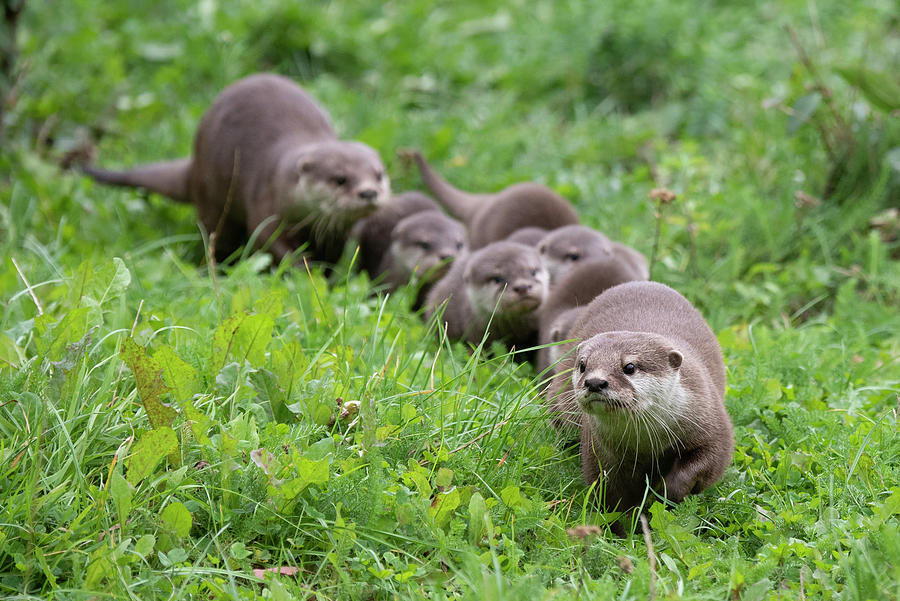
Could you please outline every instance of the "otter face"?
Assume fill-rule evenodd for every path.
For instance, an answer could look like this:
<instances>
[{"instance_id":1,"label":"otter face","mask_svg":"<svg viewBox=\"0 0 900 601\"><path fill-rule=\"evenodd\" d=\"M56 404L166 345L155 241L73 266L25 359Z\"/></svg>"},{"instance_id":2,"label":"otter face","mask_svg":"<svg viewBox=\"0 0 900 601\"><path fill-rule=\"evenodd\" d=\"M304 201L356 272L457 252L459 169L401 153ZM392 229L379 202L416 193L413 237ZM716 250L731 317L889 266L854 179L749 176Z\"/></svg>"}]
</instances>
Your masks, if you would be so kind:
<instances>
[{"instance_id":1,"label":"otter face","mask_svg":"<svg viewBox=\"0 0 900 601\"><path fill-rule=\"evenodd\" d=\"M647 415L652 427L677 423L673 417L683 415L686 410L687 397L680 380L680 372L683 356L665 337L639 332L608 332L596 335L578 346L574 358L572 377L575 398L585 412L601 421L608 420L614 415L626 413Z\"/></svg>"},{"instance_id":2,"label":"otter face","mask_svg":"<svg viewBox=\"0 0 900 601\"><path fill-rule=\"evenodd\" d=\"M391 242L390 251L393 265L410 277L414 274L424 275L429 281L442 277L446 272L451 261L466 250L465 229L462 224L438 211L424 211L405 218L398 223L391 232Z\"/></svg>"},{"instance_id":3,"label":"otter face","mask_svg":"<svg viewBox=\"0 0 900 601\"><path fill-rule=\"evenodd\" d=\"M371 148L359 142L340 142L336 141L318 144L310 148L303 148L294 166L296 184L294 188L295 206L292 211L302 215L318 214L341 221L354 221L373 212L378 205L390 197L390 184L379 155Z\"/></svg>"},{"instance_id":4,"label":"otter face","mask_svg":"<svg viewBox=\"0 0 900 601\"><path fill-rule=\"evenodd\" d=\"M613 256L613 249L612 242L603 234L586 226L576 225L571 225L555 229L547 234L538 244L538 249L542 260L550 276L551 283L555 283L575 266L587 260L609 258Z\"/></svg>"},{"instance_id":5,"label":"otter face","mask_svg":"<svg viewBox=\"0 0 900 601\"><path fill-rule=\"evenodd\" d=\"M533 312L544 300L547 294L549 277L536 251L531 247L519 243L502 241L489 244L472 254L467 264L463 277L470 303L474 311L482 317L487 317L496 311L499 314L523 314Z\"/></svg>"}]
</instances>

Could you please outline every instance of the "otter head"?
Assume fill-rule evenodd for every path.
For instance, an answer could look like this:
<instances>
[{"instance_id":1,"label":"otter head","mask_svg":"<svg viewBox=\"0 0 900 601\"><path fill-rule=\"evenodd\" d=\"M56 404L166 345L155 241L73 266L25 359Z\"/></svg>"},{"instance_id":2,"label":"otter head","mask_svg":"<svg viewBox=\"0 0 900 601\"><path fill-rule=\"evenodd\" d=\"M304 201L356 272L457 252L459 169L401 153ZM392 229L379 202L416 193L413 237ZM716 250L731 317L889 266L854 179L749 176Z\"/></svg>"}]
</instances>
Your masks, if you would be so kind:
<instances>
[{"instance_id":1,"label":"otter head","mask_svg":"<svg viewBox=\"0 0 900 601\"><path fill-rule=\"evenodd\" d=\"M459 222L449 217L440 211L431 210L413 214L399 221L392 231L390 250L393 265L403 271L405 275L411 276L417 274L424 276L429 282L444 276L451 262L466 249L466 235L464 226Z\"/></svg>"},{"instance_id":2,"label":"otter head","mask_svg":"<svg viewBox=\"0 0 900 601\"><path fill-rule=\"evenodd\" d=\"M586 226L578 225L571 225L555 229L542 238L538 245L538 251L550 276L551 284L555 282L575 266L589 259L611 258L613 253L612 243L605 235Z\"/></svg>"},{"instance_id":3,"label":"otter head","mask_svg":"<svg viewBox=\"0 0 900 601\"><path fill-rule=\"evenodd\" d=\"M615 331L598 334L581 343L577 348L573 358L572 380L575 398L583 411L601 421L615 421L615 416L625 414L643 414L649 416L650 425L672 424L685 412L686 397L680 375L683 355L666 337L642 332Z\"/></svg>"},{"instance_id":4,"label":"otter head","mask_svg":"<svg viewBox=\"0 0 900 601\"><path fill-rule=\"evenodd\" d=\"M467 262L463 277L468 297L474 311L482 317L487 317L496 311L497 314L510 315L531 313L544 301L548 288L548 274L534 248L520 243L501 241L492 243L474 252Z\"/></svg>"},{"instance_id":5,"label":"otter head","mask_svg":"<svg viewBox=\"0 0 900 601\"><path fill-rule=\"evenodd\" d=\"M302 216L320 214L339 221L355 221L369 214L390 196L390 184L378 152L363 143L355 142L332 141L301 147L297 155L292 159L291 172L295 181L294 192L294 206L290 210Z\"/></svg>"}]
</instances>

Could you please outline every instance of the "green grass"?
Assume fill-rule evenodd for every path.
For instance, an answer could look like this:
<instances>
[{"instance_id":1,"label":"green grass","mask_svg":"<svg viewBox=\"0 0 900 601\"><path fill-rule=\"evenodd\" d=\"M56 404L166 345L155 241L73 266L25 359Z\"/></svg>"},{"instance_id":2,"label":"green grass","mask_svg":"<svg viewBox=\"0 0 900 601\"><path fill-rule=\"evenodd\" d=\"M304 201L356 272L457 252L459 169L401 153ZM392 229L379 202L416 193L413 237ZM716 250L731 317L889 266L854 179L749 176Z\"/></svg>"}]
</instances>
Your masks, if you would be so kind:
<instances>
[{"instance_id":1,"label":"green grass","mask_svg":"<svg viewBox=\"0 0 900 601\"><path fill-rule=\"evenodd\" d=\"M798 209L795 192L821 196L829 175L828 157L813 126L787 136L788 115L763 100L777 98L787 107L810 83L783 27L792 25L815 58L842 110L862 100L830 67L856 61L896 75L900 60L894 31L900 16L892 2L609 2L400 3L138 2L29 2L20 29L22 75L15 104L6 112L0 176L0 594L10 598L645 599L653 581L657 597L881 599L900 596L900 435L900 271L897 244L868 231L867 220L885 206L899 174L879 159L863 166L874 175L833 203ZM276 267L258 254L213 276L202 263L202 244L190 207L98 186L56 166L62 156L99 136L98 163L114 166L188 154L198 118L223 85L263 68L292 75L327 107L344 137L362 139L382 152L396 191L422 186L393 154L399 146L418 146L451 181L471 191L491 191L523 179L542 181L573 200L586 222L650 255L656 222L648 191L664 185L680 195L663 213L656 278L680 289L706 316L721 340L728 368L727 406L735 424L735 460L719 484L673 508L648 503L657 567L652 577L644 537L603 534L580 543L565 532L578 524L603 524L581 479L577 450L556 440L540 406L537 373L500 351L468 353L460 344L442 344L408 306L411 296L377 297L346 260L327 283L321 271ZM897 128L873 114L862 121L888 146ZM256 578L253 568L299 567L295 576ZM341 417L340 401L359 401L359 412Z\"/></svg>"}]
</instances>

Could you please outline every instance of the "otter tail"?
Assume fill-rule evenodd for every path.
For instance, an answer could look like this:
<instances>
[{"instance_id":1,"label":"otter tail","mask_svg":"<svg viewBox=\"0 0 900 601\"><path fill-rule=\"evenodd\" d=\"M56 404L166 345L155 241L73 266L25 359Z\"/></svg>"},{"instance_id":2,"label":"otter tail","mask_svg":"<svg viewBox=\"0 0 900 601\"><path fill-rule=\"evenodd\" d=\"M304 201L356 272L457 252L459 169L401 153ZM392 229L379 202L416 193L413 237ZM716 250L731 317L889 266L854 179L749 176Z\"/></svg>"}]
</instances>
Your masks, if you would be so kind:
<instances>
[{"instance_id":1,"label":"otter tail","mask_svg":"<svg viewBox=\"0 0 900 601\"><path fill-rule=\"evenodd\" d=\"M191 164L191 158L157 162L139 166L129 170L121 171L112 171L85 166L81 170L98 182L109 185L140 188L166 196L179 202L189 202L188 193L188 176Z\"/></svg>"},{"instance_id":2,"label":"otter tail","mask_svg":"<svg viewBox=\"0 0 900 601\"><path fill-rule=\"evenodd\" d=\"M449 183L435 171L418 151L412 151L408 153L417 163L422 179L435 197L455 216L468 223L475 212L482 204L490 199L491 195L477 194L472 194L461 191Z\"/></svg>"}]
</instances>

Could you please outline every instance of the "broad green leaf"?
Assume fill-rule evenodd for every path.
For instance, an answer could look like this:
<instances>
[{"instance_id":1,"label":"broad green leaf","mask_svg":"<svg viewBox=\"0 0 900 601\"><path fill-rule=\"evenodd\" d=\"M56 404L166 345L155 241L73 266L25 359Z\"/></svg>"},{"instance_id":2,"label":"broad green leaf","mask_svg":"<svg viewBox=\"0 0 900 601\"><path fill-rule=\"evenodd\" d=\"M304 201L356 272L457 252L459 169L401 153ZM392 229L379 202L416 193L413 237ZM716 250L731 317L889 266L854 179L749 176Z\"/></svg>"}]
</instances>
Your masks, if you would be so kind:
<instances>
[{"instance_id":1,"label":"broad green leaf","mask_svg":"<svg viewBox=\"0 0 900 601\"><path fill-rule=\"evenodd\" d=\"M120 523L124 525L131 510L132 505L133 487L127 481L118 471L114 471L111 477L109 485L109 493L115 504Z\"/></svg>"},{"instance_id":2,"label":"broad green leaf","mask_svg":"<svg viewBox=\"0 0 900 601\"><path fill-rule=\"evenodd\" d=\"M127 481L133 485L135 485L150 474L164 457L178 448L177 434L169 427L163 427L158 429L151 430L144 433L135 445L132 453L126 462L127 470Z\"/></svg>"},{"instance_id":3,"label":"broad green leaf","mask_svg":"<svg viewBox=\"0 0 900 601\"><path fill-rule=\"evenodd\" d=\"M437 471L435 478L435 482L436 486L443 487L445 488L450 486L454 475L453 471L447 468L440 467Z\"/></svg>"},{"instance_id":4,"label":"broad green leaf","mask_svg":"<svg viewBox=\"0 0 900 601\"><path fill-rule=\"evenodd\" d=\"M303 374L309 362L303 347L296 341L291 341L283 347L271 353L272 370L278 379L279 384L285 395L285 399L290 399L293 390L301 374Z\"/></svg>"},{"instance_id":5,"label":"broad green leaf","mask_svg":"<svg viewBox=\"0 0 900 601\"><path fill-rule=\"evenodd\" d=\"M432 493L432 488L425 474L418 471L408 471L403 474L402 477L407 486L414 486L422 497L426 498L430 498Z\"/></svg>"},{"instance_id":6,"label":"broad green leaf","mask_svg":"<svg viewBox=\"0 0 900 601\"><path fill-rule=\"evenodd\" d=\"M161 401L161 395L169 391L169 387L165 383L162 376L162 368L159 363L147 354L145 348L139 345L131 338L127 338L123 343L120 354L125 360L134 375L139 395L152 427L156 429L170 426L177 414L173 408Z\"/></svg>"},{"instance_id":7,"label":"broad green leaf","mask_svg":"<svg viewBox=\"0 0 900 601\"><path fill-rule=\"evenodd\" d=\"M173 502L166 506L160 515L160 519L165 528L180 538L184 538L189 534L192 524L192 516L185 506L180 502Z\"/></svg>"},{"instance_id":8,"label":"broad green leaf","mask_svg":"<svg viewBox=\"0 0 900 601\"><path fill-rule=\"evenodd\" d=\"M99 275L100 283L106 282L105 288L97 299L100 304L112 299L117 298L127 289L131 282L131 275L123 260L117 257L114 257L111 264L107 263Z\"/></svg>"},{"instance_id":9,"label":"broad green leaf","mask_svg":"<svg viewBox=\"0 0 900 601\"><path fill-rule=\"evenodd\" d=\"M164 381L171 390L177 400L184 403L200 390L200 377L196 370L189 364L184 361L168 346L163 345L153 355L153 359L161 366Z\"/></svg>"},{"instance_id":10,"label":"broad green leaf","mask_svg":"<svg viewBox=\"0 0 900 601\"><path fill-rule=\"evenodd\" d=\"M487 512L487 507L481 494L476 492L471 497L468 505L469 515L469 520L467 530L467 537L470 545L477 546L485 534L485 515Z\"/></svg>"},{"instance_id":11,"label":"broad green leaf","mask_svg":"<svg viewBox=\"0 0 900 601\"><path fill-rule=\"evenodd\" d=\"M444 527L449 521L455 510L460 504L460 499L459 490L455 488L444 493L439 493L435 498L428 510L429 515L433 518L435 524L440 527Z\"/></svg>"},{"instance_id":12,"label":"broad green leaf","mask_svg":"<svg viewBox=\"0 0 900 601\"><path fill-rule=\"evenodd\" d=\"M52 361L60 361L65 354L66 346L84 338L88 330L89 324L89 308L78 308L70 311L61 319L56 322L53 316L46 314L36 317L34 321L35 331L35 342L39 353L43 355Z\"/></svg>"},{"instance_id":13,"label":"broad green leaf","mask_svg":"<svg viewBox=\"0 0 900 601\"><path fill-rule=\"evenodd\" d=\"M792 108L792 112L789 117L787 125L787 134L792 135L798 131L800 127L812 117L821 101L821 95L817 92L803 96L796 101Z\"/></svg>"},{"instance_id":14,"label":"broad green leaf","mask_svg":"<svg viewBox=\"0 0 900 601\"><path fill-rule=\"evenodd\" d=\"M260 314L238 314L229 318L218 327L213 338L213 354L211 364L213 373L217 373L225 363L226 358L230 356L238 360L247 360L252 366L260 367L265 361L265 350L271 339L275 321L268 315Z\"/></svg>"},{"instance_id":15,"label":"broad green leaf","mask_svg":"<svg viewBox=\"0 0 900 601\"><path fill-rule=\"evenodd\" d=\"M148 534L138 539L134 546L134 552L142 557L147 557L153 550L156 544L156 540L155 536Z\"/></svg>"},{"instance_id":16,"label":"broad green leaf","mask_svg":"<svg viewBox=\"0 0 900 601\"><path fill-rule=\"evenodd\" d=\"M207 433L211 425L212 421L208 416L200 411L190 402L185 404L183 411L192 433L197 442L205 446L212 446L211 441Z\"/></svg>"},{"instance_id":17,"label":"broad green leaf","mask_svg":"<svg viewBox=\"0 0 900 601\"><path fill-rule=\"evenodd\" d=\"M836 72L851 85L859 89L868 103L874 107L887 112L900 110L900 82L896 75L874 70L860 65L842 66L836 68Z\"/></svg>"},{"instance_id":18,"label":"broad green leaf","mask_svg":"<svg viewBox=\"0 0 900 601\"><path fill-rule=\"evenodd\" d=\"M500 495L502 501L506 506L515 511L519 509L527 510L530 506L530 501L522 495L518 486L511 485L501 490Z\"/></svg>"},{"instance_id":19,"label":"broad green leaf","mask_svg":"<svg viewBox=\"0 0 900 601\"><path fill-rule=\"evenodd\" d=\"M98 589L105 578L114 578L116 574L114 565L108 558L110 549L104 546L97 549L91 554L91 558L85 572L85 585L87 589Z\"/></svg>"},{"instance_id":20,"label":"broad green leaf","mask_svg":"<svg viewBox=\"0 0 900 601\"><path fill-rule=\"evenodd\" d=\"M277 289L269 292L264 295L254 303L253 308L255 313L268 315L274 319L279 317L283 311L283 302L286 295L286 290L282 289Z\"/></svg>"}]
</instances>

